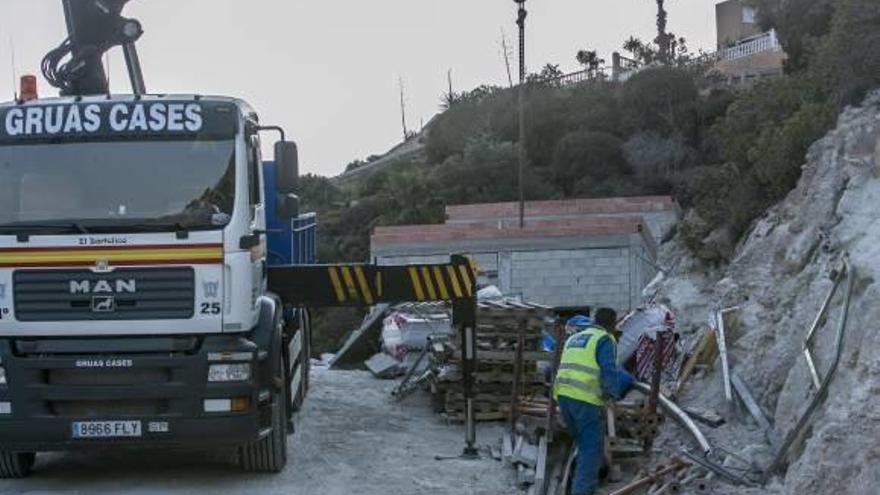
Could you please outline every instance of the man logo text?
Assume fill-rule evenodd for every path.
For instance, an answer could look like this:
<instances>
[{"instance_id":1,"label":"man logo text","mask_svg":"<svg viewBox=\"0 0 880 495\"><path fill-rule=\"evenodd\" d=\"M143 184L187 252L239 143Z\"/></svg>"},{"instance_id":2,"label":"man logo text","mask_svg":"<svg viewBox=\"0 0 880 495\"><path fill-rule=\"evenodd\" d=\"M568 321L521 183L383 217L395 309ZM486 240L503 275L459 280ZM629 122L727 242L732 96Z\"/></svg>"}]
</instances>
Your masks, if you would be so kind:
<instances>
[{"instance_id":1,"label":"man logo text","mask_svg":"<svg viewBox=\"0 0 880 495\"><path fill-rule=\"evenodd\" d=\"M93 281L89 280L75 281L70 281L69 289L71 294L111 294L136 293L136 281L133 279L124 280L118 279L116 280L99 280Z\"/></svg>"}]
</instances>

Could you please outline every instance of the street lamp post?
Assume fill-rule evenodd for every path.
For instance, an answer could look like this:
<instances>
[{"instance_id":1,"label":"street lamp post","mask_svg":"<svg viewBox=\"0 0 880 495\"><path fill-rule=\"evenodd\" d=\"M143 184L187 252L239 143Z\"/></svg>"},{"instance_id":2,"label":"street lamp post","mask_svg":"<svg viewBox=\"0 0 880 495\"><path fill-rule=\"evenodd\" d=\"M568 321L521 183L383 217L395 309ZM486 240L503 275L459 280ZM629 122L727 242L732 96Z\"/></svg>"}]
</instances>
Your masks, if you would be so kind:
<instances>
[{"instance_id":1,"label":"street lamp post","mask_svg":"<svg viewBox=\"0 0 880 495\"><path fill-rule=\"evenodd\" d=\"M518 10L517 23L519 30L519 81L518 96L519 118L519 153L518 176L519 212L519 225L522 230L525 224L524 217L525 216L524 171L526 163L526 145L525 141L526 137L525 118L525 82L526 76L525 53L525 23L528 13L525 7L526 0L514 0L518 5Z\"/></svg>"}]
</instances>

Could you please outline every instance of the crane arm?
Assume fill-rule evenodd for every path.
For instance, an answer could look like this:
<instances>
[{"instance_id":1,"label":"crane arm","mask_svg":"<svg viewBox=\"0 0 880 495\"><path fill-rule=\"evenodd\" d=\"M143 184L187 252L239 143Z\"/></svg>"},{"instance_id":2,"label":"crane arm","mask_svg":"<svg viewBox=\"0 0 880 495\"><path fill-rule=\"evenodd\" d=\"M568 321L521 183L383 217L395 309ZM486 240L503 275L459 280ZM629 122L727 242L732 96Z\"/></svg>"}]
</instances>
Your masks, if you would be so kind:
<instances>
[{"instance_id":1,"label":"crane arm","mask_svg":"<svg viewBox=\"0 0 880 495\"><path fill-rule=\"evenodd\" d=\"M62 0L68 33L67 39L45 56L42 63L42 72L48 82L61 90L62 95L84 95L105 94L109 92L106 73L102 61L104 54L116 45L123 47L134 94L141 94L145 92L142 73L134 44L143 33L140 23L136 20L122 17L122 11L129 0Z\"/></svg>"}]
</instances>

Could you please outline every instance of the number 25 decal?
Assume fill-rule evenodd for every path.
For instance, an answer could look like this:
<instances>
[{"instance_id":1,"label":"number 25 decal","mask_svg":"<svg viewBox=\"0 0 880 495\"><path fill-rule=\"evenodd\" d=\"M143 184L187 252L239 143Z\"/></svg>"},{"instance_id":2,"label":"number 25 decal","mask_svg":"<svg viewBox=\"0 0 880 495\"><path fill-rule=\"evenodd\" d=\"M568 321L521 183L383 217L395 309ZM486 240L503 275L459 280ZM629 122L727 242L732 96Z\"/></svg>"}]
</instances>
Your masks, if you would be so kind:
<instances>
[{"instance_id":1,"label":"number 25 decal","mask_svg":"<svg viewBox=\"0 0 880 495\"><path fill-rule=\"evenodd\" d=\"M209 303L206 302L202 303L201 302L200 311L201 314L210 315L219 315L221 312L221 304L218 302Z\"/></svg>"}]
</instances>

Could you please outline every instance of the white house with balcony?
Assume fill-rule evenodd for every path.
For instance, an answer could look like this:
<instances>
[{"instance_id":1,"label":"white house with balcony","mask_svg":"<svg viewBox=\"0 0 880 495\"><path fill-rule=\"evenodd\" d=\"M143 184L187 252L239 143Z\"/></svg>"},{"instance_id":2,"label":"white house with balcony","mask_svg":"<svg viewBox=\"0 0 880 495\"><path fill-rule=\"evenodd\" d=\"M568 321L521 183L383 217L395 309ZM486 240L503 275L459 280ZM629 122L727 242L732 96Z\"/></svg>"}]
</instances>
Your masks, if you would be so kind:
<instances>
[{"instance_id":1,"label":"white house with balcony","mask_svg":"<svg viewBox=\"0 0 880 495\"><path fill-rule=\"evenodd\" d=\"M781 75L786 57L775 31L762 31L757 23L757 12L740 0L727 0L716 4L716 14L718 49L718 60L715 69L727 78L728 83L734 85L750 85L757 79Z\"/></svg>"}]
</instances>

